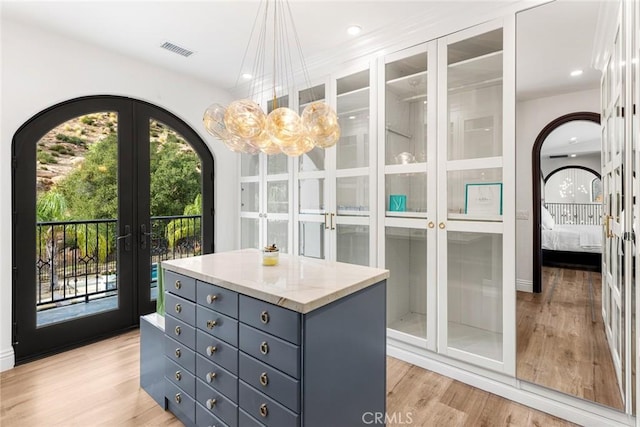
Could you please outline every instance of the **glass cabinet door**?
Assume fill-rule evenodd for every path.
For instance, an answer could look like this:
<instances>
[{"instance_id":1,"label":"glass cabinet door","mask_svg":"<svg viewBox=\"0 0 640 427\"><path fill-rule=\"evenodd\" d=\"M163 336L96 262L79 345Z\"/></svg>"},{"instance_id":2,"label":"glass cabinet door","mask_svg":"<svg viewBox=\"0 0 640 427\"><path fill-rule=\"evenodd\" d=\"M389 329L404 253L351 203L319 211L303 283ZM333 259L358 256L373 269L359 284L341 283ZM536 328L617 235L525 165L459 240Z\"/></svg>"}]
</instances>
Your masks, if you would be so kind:
<instances>
[{"instance_id":1,"label":"glass cabinet door","mask_svg":"<svg viewBox=\"0 0 640 427\"><path fill-rule=\"evenodd\" d=\"M240 154L240 248L259 248L262 241L261 236L263 227L261 223L262 215L261 198L262 200L261 163L261 155Z\"/></svg>"},{"instance_id":2,"label":"glass cabinet door","mask_svg":"<svg viewBox=\"0 0 640 427\"><path fill-rule=\"evenodd\" d=\"M515 370L515 269L512 262L503 263L503 256L515 254L514 181L515 175L514 122L514 72L507 64L513 64L513 49L505 50L505 33L513 34L514 21L505 18L505 22L492 22L440 39L438 47L438 139L438 183L438 238L438 350L449 356L492 369L513 374Z\"/></svg>"}]
</instances>

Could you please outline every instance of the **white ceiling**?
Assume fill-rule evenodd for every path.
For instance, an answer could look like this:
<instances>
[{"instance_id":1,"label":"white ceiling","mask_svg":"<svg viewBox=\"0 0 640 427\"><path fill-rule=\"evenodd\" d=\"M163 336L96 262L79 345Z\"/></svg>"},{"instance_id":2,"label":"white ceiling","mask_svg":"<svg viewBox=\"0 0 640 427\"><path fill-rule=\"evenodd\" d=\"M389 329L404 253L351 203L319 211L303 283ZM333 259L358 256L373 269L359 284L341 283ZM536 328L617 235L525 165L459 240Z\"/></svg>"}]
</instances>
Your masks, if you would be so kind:
<instances>
[{"instance_id":1,"label":"white ceiling","mask_svg":"<svg viewBox=\"0 0 640 427\"><path fill-rule=\"evenodd\" d=\"M582 120L568 122L556 128L549 134L545 140L540 154L544 157L558 155L565 155L576 154L576 156L593 153L600 153L601 149L601 140L600 127L596 122Z\"/></svg>"}]
</instances>

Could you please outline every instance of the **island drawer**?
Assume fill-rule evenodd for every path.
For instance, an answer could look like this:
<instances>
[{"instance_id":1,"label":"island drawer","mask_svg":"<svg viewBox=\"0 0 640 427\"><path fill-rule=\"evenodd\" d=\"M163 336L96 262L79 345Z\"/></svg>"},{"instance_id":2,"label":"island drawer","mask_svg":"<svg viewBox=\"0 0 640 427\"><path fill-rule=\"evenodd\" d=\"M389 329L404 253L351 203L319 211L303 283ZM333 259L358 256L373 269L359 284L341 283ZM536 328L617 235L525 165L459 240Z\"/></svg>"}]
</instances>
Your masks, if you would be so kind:
<instances>
[{"instance_id":1,"label":"island drawer","mask_svg":"<svg viewBox=\"0 0 640 427\"><path fill-rule=\"evenodd\" d=\"M238 295L236 292L211 284L205 282L197 281L196 300L197 303L236 319L238 318Z\"/></svg>"},{"instance_id":2,"label":"island drawer","mask_svg":"<svg viewBox=\"0 0 640 427\"><path fill-rule=\"evenodd\" d=\"M291 410L295 412L300 412L300 408L299 381L241 352L239 354L239 378L265 394L271 397Z\"/></svg>"},{"instance_id":3,"label":"island drawer","mask_svg":"<svg viewBox=\"0 0 640 427\"><path fill-rule=\"evenodd\" d=\"M195 324L196 318L196 304L185 299L172 294L166 291L165 296L165 311L172 316L184 322L192 325Z\"/></svg>"},{"instance_id":4,"label":"island drawer","mask_svg":"<svg viewBox=\"0 0 640 427\"><path fill-rule=\"evenodd\" d=\"M299 415L291 411L272 399L254 389L242 381L240 381L239 390L239 404L242 409L255 418L269 427L295 427L299 426Z\"/></svg>"},{"instance_id":5,"label":"island drawer","mask_svg":"<svg viewBox=\"0 0 640 427\"><path fill-rule=\"evenodd\" d=\"M188 394L193 396L195 393L195 376L183 367L177 364L167 357L165 357L165 377L178 386Z\"/></svg>"},{"instance_id":6,"label":"island drawer","mask_svg":"<svg viewBox=\"0 0 640 427\"><path fill-rule=\"evenodd\" d=\"M233 401L237 402L237 377L230 372L200 355L196 355L196 375L198 378L223 394Z\"/></svg>"},{"instance_id":7,"label":"island drawer","mask_svg":"<svg viewBox=\"0 0 640 427\"><path fill-rule=\"evenodd\" d=\"M197 328L209 334L221 339L230 344L237 347L238 339L238 321L220 313L198 305L197 307L196 314Z\"/></svg>"},{"instance_id":8,"label":"island drawer","mask_svg":"<svg viewBox=\"0 0 640 427\"><path fill-rule=\"evenodd\" d=\"M195 400L184 391L174 384L165 378L165 396L167 400L167 407L172 413L176 414L180 413L193 422L195 422Z\"/></svg>"},{"instance_id":9,"label":"island drawer","mask_svg":"<svg viewBox=\"0 0 640 427\"><path fill-rule=\"evenodd\" d=\"M165 355L171 360L173 360L192 373L196 373L195 352L182 344L170 338L165 335Z\"/></svg>"},{"instance_id":10,"label":"island drawer","mask_svg":"<svg viewBox=\"0 0 640 427\"><path fill-rule=\"evenodd\" d=\"M210 411L200 404L201 403L196 402L196 426L219 427L230 427L210 412Z\"/></svg>"},{"instance_id":11,"label":"island drawer","mask_svg":"<svg viewBox=\"0 0 640 427\"><path fill-rule=\"evenodd\" d=\"M301 344L300 343L301 317L300 313L243 295L240 295L239 304L239 320L244 323L288 341L297 345Z\"/></svg>"},{"instance_id":12,"label":"island drawer","mask_svg":"<svg viewBox=\"0 0 640 427\"><path fill-rule=\"evenodd\" d=\"M244 410L240 409L239 410L239 415L238 413L239 422L239 426L242 427L264 427L264 424L261 423L256 420L251 416L247 414Z\"/></svg>"},{"instance_id":13,"label":"island drawer","mask_svg":"<svg viewBox=\"0 0 640 427\"><path fill-rule=\"evenodd\" d=\"M164 282L163 282L165 290L191 301L195 301L196 295L196 279L168 270L164 270Z\"/></svg>"},{"instance_id":14,"label":"island drawer","mask_svg":"<svg viewBox=\"0 0 640 427\"><path fill-rule=\"evenodd\" d=\"M171 337L182 343L186 346L192 349L195 348L196 329L194 327L187 324L167 314L165 317L165 333Z\"/></svg>"},{"instance_id":15,"label":"island drawer","mask_svg":"<svg viewBox=\"0 0 640 427\"><path fill-rule=\"evenodd\" d=\"M235 375L238 373L238 349L227 343L202 331L198 330L197 335L196 351L207 359L212 361L217 364L226 369Z\"/></svg>"},{"instance_id":16,"label":"island drawer","mask_svg":"<svg viewBox=\"0 0 640 427\"><path fill-rule=\"evenodd\" d=\"M218 391L210 387L198 378L196 381L196 401L199 403L211 413L219 418L231 427L237 427L237 404L232 401Z\"/></svg>"},{"instance_id":17,"label":"island drawer","mask_svg":"<svg viewBox=\"0 0 640 427\"><path fill-rule=\"evenodd\" d=\"M300 347L278 338L243 324L239 325L239 349L261 361L282 371L297 379L300 379Z\"/></svg>"}]
</instances>

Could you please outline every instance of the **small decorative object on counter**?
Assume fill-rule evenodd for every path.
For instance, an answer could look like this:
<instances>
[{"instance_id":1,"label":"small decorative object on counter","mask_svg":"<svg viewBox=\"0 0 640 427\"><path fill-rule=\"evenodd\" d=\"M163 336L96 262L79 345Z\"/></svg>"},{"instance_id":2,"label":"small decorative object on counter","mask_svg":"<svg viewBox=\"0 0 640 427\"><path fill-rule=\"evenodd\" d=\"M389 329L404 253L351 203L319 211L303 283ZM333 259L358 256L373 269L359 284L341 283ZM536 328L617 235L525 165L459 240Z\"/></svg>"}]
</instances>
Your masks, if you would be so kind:
<instances>
[{"instance_id":1,"label":"small decorative object on counter","mask_svg":"<svg viewBox=\"0 0 640 427\"><path fill-rule=\"evenodd\" d=\"M262 264L265 266L274 266L278 264L279 260L279 248L277 248L275 244L263 247L262 256Z\"/></svg>"}]
</instances>

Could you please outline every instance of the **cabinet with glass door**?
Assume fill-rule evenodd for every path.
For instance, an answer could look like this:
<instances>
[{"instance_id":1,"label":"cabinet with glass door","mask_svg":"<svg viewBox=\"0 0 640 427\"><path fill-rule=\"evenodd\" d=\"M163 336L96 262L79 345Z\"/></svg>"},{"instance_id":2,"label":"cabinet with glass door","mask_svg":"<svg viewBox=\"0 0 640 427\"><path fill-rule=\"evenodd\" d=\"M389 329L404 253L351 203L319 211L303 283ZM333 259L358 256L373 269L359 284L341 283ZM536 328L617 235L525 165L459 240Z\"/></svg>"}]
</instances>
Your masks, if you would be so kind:
<instances>
[{"instance_id":1,"label":"cabinet with glass door","mask_svg":"<svg viewBox=\"0 0 640 427\"><path fill-rule=\"evenodd\" d=\"M513 263L503 263L503 255L514 254L515 204L514 93L513 20L508 18L505 22L492 22L438 39L438 222L437 235L438 267L438 351L449 356L510 374L515 374L515 272Z\"/></svg>"},{"instance_id":2,"label":"cabinet with glass door","mask_svg":"<svg viewBox=\"0 0 640 427\"><path fill-rule=\"evenodd\" d=\"M240 154L240 248L261 248L267 245L274 244L284 253L289 252L291 247L291 210L289 202L292 198L290 170L292 162L289 157L283 154L267 155L261 153L256 155L246 154ZM267 112L273 111L274 107L288 107L288 96L284 96L267 102Z\"/></svg>"},{"instance_id":3,"label":"cabinet with glass door","mask_svg":"<svg viewBox=\"0 0 640 427\"><path fill-rule=\"evenodd\" d=\"M436 351L436 268L435 257L436 235L435 229L436 213L436 140L435 111L436 75L435 71L436 55L436 42L430 42L386 56L379 66L380 102L384 107L379 113L379 132L381 142L378 146L379 167L378 172L378 211L385 214L379 217L379 227L384 239L378 250L379 264L391 271L391 277L387 281L387 324L389 337Z\"/></svg>"}]
</instances>

